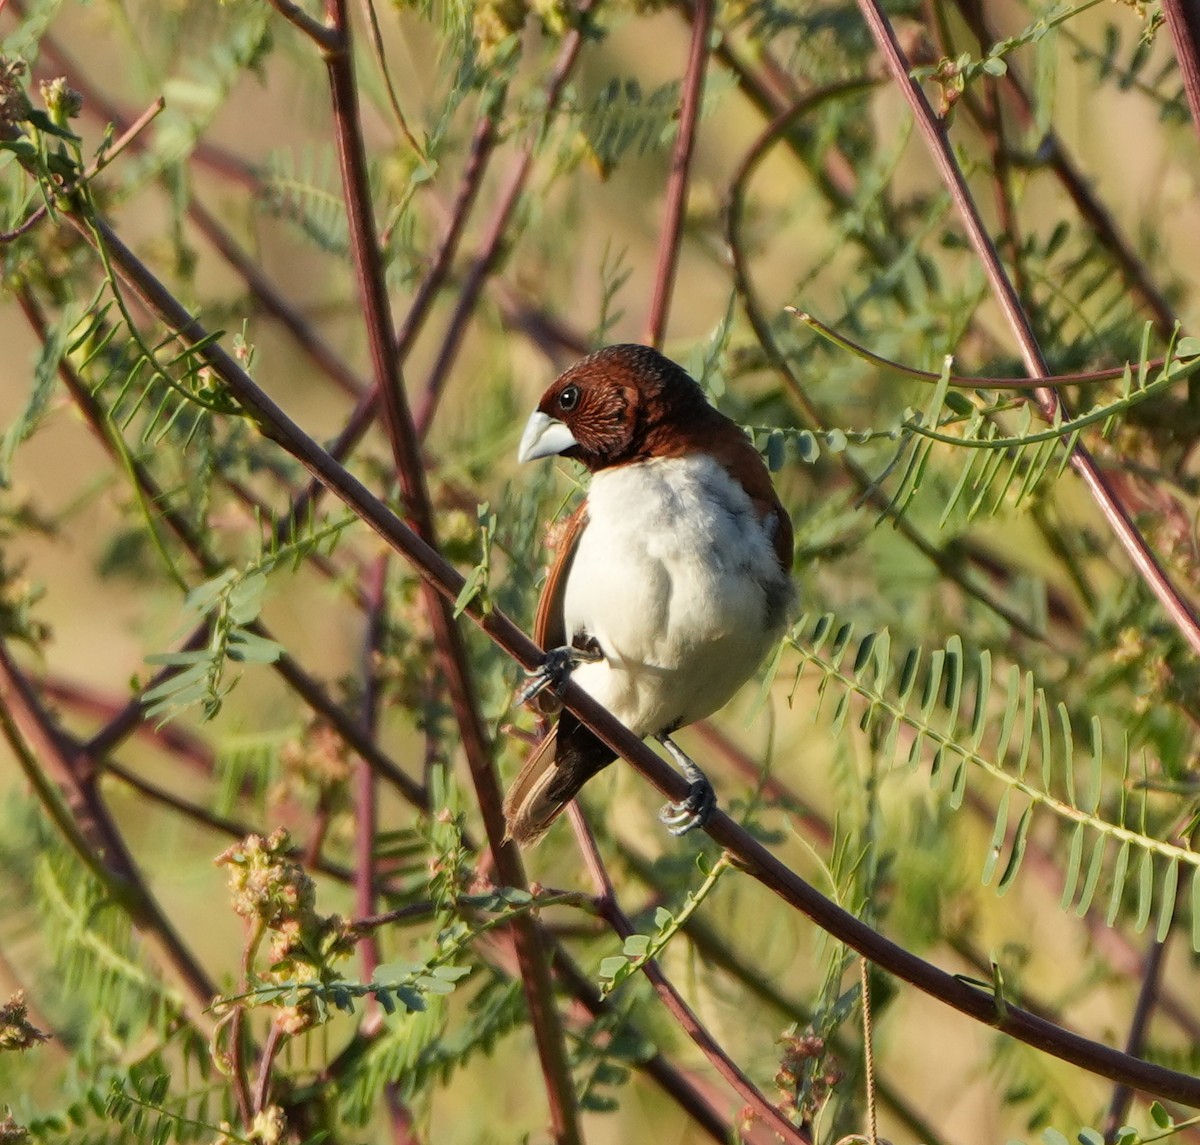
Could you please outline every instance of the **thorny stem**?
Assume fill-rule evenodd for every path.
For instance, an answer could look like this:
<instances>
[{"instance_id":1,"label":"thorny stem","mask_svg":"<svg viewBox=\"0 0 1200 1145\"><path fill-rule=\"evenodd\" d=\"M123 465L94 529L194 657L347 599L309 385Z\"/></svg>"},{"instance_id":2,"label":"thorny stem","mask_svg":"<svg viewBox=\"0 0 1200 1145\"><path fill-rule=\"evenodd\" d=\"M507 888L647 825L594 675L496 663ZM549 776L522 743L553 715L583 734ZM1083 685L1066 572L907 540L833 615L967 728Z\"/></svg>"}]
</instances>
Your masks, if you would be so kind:
<instances>
[{"instance_id":1,"label":"thorny stem","mask_svg":"<svg viewBox=\"0 0 1200 1145\"><path fill-rule=\"evenodd\" d=\"M744 871L831 934L894 975L965 1014L1062 1059L1114 1080L1125 1080L1156 1095L1200 1106L1200 1079L1139 1060L1043 1020L1010 1004L1000 1011L990 990L981 990L915 956L819 894L719 809L708 823L707 832L721 846L731 851ZM107 246L113 264L152 312L188 344L204 343L201 356L267 436L307 468L449 600L456 599L465 582L462 575L301 430L220 345L207 339L207 332L101 219L89 226L68 213L64 218L89 242L97 235ZM572 681L562 693L563 704L669 799L681 800L687 793L685 780ZM544 661L544 653L498 608L483 616L468 608L466 615L521 666L532 670Z\"/></svg>"},{"instance_id":2,"label":"thorny stem","mask_svg":"<svg viewBox=\"0 0 1200 1145\"><path fill-rule=\"evenodd\" d=\"M336 138L356 273L383 419L402 488L406 507L417 535L436 550L437 540L418 437L404 394L380 248L375 233L364 142L361 127L346 0L326 0L327 21L335 33L336 44L325 49ZM462 634L452 613L452 603L425 580L422 590L485 827L501 880L513 887L527 886L522 862L514 844L506 842L500 793L491 757L491 744L483 722ZM559 1016L555 1007L547 957L537 930L524 918L514 920L514 937L549 1102L554 1137L563 1145L581 1141L574 1091Z\"/></svg>"},{"instance_id":3,"label":"thorny stem","mask_svg":"<svg viewBox=\"0 0 1200 1145\"><path fill-rule=\"evenodd\" d=\"M905 96L945 184L951 194L972 245L1019 346L1029 376L1044 379L1049 371L1025 312L982 221L961 170L950 149L945 127L937 118L917 81L910 76L910 68L890 23L877 0L858 0L859 7L893 78ZM1200 655L1200 622L1138 530L1110 484L1085 447L1076 444L1071 454L1071 464L1084 482L1121 545L1192 651ZM1064 419L1070 416L1056 392L1043 387L1034 392L1044 416L1049 420L1060 414Z\"/></svg>"},{"instance_id":4,"label":"thorny stem","mask_svg":"<svg viewBox=\"0 0 1200 1145\"><path fill-rule=\"evenodd\" d=\"M676 275L687 203L691 166L698 130L713 17L713 0L695 0L691 18L692 35L683 86L678 132L672 154L660 240L658 263L645 337L647 343L657 349L662 349Z\"/></svg>"},{"instance_id":5,"label":"thorny stem","mask_svg":"<svg viewBox=\"0 0 1200 1145\"><path fill-rule=\"evenodd\" d=\"M660 1000L713 1067L754 1110L758 1117L781 1139L794 1145L811 1145L811 1139L786 1119L752 1082L720 1045L688 1005L654 959L647 959L641 967ZM568 809L572 825L587 868L592 878L600 912L618 936L624 941L636 932L632 922L619 905L614 888L578 800L571 802Z\"/></svg>"}]
</instances>

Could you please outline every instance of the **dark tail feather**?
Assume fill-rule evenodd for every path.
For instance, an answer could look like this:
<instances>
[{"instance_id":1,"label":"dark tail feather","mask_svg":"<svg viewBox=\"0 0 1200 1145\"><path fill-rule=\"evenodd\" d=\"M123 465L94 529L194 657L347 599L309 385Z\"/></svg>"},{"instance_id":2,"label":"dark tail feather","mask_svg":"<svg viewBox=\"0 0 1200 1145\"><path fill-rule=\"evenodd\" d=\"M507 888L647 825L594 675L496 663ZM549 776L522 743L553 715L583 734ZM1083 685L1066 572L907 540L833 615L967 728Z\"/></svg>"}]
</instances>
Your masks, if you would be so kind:
<instances>
[{"instance_id":1,"label":"dark tail feather","mask_svg":"<svg viewBox=\"0 0 1200 1145\"><path fill-rule=\"evenodd\" d=\"M512 784L506 796L503 809L507 825L507 836L524 847L536 842L589 779L616 758L609 748L569 713L564 711L555 727L535 750Z\"/></svg>"}]
</instances>

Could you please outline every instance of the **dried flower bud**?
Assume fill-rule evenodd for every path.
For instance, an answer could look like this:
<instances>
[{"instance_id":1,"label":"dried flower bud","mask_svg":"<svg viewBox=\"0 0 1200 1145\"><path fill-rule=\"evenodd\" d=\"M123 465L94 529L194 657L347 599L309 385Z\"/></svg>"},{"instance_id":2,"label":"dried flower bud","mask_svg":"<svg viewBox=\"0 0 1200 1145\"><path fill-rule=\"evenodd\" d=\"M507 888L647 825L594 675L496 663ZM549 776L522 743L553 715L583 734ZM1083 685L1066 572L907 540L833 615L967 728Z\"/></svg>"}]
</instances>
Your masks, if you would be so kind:
<instances>
[{"instance_id":1,"label":"dried flower bud","mask_svg":"<svg viewBox=\"0 0 1200 1145\"><path fill-rule=\"evenodd\" d=\"M269 927L277 928L288 919L297 919L311 912L315 898L315 888L311 877L286 855L291 845L286 831L280 827L266 840L255 834L228 849L217 858L216 864L230 866L230 884L235 912L245 918L257 920Z\"/></svg>"},{"instance_id":2,"label":"dried flower bud","mask_svg":"<svg viewBox=\"0 0 1200 1145\"><path fill-rule=\"evenodd\" d=\"M0 1145L21 1145L29 1139L29 1131L23 1126L16 1124L9 1109L0 1124Z\"/></svg>"},{"instance_id":3,"label":"dried flower bud","mask_svg":"<svg viewBox=\"0 0 1200 1145\"><path fill-rule=\"evenodd\" d=\"M41 82L40 87L41 95L50 118L60 126L65 126L68 120L79 116L83 103L83 96L69 86L65 77L58 77L49 82Z\"/></svg>"},{"instance_id":4,"label":"dried flower bud","mask_svg":"<svg viewBox=\"0 0 1200 1145\"><path fill-rule=\"evenodd\" d=\"M25 1050L40 1042L48 1040L48 1036L36 1028L28 1021L27 1010L23 991L18 991L11 996L6 1004L0 1008L0 1052L7 1050ZM0 1141L6 1140L0 1135Z\"/></svg>"},{"instance_id":5,"label":"dried flower bud","mask_svg":"<svg viewBox=\"0 0 1200 1145\"><path fill-rule=\"evenodd\" d=\"M28 119L33 108L20 81L27 71L27 64L21 59L0 56L0 126L17 124Z\"/></svg>"}]
</instances>

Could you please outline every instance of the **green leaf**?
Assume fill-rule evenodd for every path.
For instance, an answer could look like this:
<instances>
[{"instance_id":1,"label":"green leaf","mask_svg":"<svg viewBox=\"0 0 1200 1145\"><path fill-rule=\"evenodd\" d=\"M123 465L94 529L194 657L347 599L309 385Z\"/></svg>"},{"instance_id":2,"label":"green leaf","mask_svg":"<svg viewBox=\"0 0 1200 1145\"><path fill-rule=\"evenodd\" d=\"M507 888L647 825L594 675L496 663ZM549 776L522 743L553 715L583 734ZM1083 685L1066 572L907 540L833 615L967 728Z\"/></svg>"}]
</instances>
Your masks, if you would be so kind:
<instances>
[{"instance_id":1,"label":"green leaf","mask_svg":"<svg viewBox=\"0 0 1200 1145\"><path fill-rule=\"evenodd\" d=\"M816 462L820 455L820 447L814 434L807 430L801 430L794 439L794 448L798 459L802 462L811 464Z\"/></svg>"},{"instance_id":2,"label":"green leaf","mask_svg":"<svg viewBox=\"0 0 1200 1145\"><path fill-rule=\"evenodd\" d=\"M598 972L601 978L612 979L630 966L629 960L623 955L614 955L602 959L598 968Z\"/></svg>"},{"instance_id":3,"label":"green leaf","mask_svg":"<svg viewBox=\"0 0 1200 1145\"><path fill-rule=\"evenodd\" d=\"M623 945L624 952L628 957L637 958L644 957L650 946L650 937L642 934L633 934L626 938Z\"/></svg>"},{"instance_id":4,"label":"green leaf","mask_svg":"<svg viewBox=\"0 0 1200 1145\"><path fill-rule=\"evenodd\" d=\"M1176 342L1175 349L1175 353L1178 358L1192 358L1200 356L1200 337L1188 336L1180 339Z\"/></svg>"},{"instance_id":5,"label":"green leaf","mask_svg":"<svg viewBox=\"0 0 1200 1145\"><path fill-rule=\"evenodd\" d=\"M1018 822L1008 860L997 887L997 893L1003 896L1015 878L1018 871L1026 849L1027 837L1032 818L1035 804L1030 803L1025 808Z\"/></svg>"},{"instance_id":6,"label":"green leaf","mask_svg":"<svg viewBox=\"0 0 1200 1145\"><path fill-rule=\"evenodd\" d=\"M57 380L57 371L64 352L68 330L75 324L64 321L52 328L41 348L33 372L33 382L28 399L0 442L0 488L11 485L11 463L17 448L35 432L47 409Z\"/></svg>"},{"instance_id":7,"label":"green leaf","mask_svg":"<svg viewBox=\"0 0 1200 1145\"><path fill-rule=\"evenodd\" d=\"M1008 811L1012 788L1006 787L1002 793L996 813L991 841L989 846L982 876L982 881L985 886L990 884L1002 850L1005 834L1007 829Z\"/></svg>"},{"instance_id":8,"label":"green leaf","mask_svg":"<svg viewBox=\"0 0 1200 1145\"><path fill-rule=\"evenodd\" d=\"M1178 884L1179 858L1173 855L1168 864L1160 894L1159 914L1156 932L1156 941L1161 944L1166 941L1174 914Z\"/></svg>"},{"instance_id":9,"label":"green leaf","mask_svg":"<svg viewBox=\"0 0 1200 1145\"><path fill-rule=\"evenodd\" d=\"M1068 865L1059 907L1064 911L1068 910L1074 898L1081 868L1085 829L1084 824L1080 823L1075 826L1072 836L1068 856Z\"/></svg>"},{"instance_id":10,"label":"green leaf","mask_svg":"<svg viewBox=\"0 0 1200 1145\"><path fill-rule=\"evenodd\" d=\"M1141 854L1139 869L1139 884L1137 914L1135 920L1135 931L1140 934L1144 931L1149 921L1153 901L1154 869L1152 852L1145 850Z\"/></svg>"}]
</instances>

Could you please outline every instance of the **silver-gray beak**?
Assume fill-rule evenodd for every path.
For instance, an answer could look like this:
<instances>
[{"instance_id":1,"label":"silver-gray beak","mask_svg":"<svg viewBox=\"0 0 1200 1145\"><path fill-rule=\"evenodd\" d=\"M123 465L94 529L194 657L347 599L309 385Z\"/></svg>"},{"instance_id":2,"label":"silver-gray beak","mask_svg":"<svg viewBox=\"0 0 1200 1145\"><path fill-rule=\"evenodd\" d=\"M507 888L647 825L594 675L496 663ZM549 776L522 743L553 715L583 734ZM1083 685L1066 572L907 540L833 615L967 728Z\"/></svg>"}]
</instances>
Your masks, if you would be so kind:
<instances>
[{"instance_id":1,"label":"silver-gray beak","mask_svg":"<svg viewBox=\"0 0 1200 1145\"><path fill-rule=\"evenodd\" d=\"M566 424L540 411L535 411L528 420L522 435L518 450L518 461L524 462L553 455L560 454L579 443Z\"/></svg>"}]
</instances>

